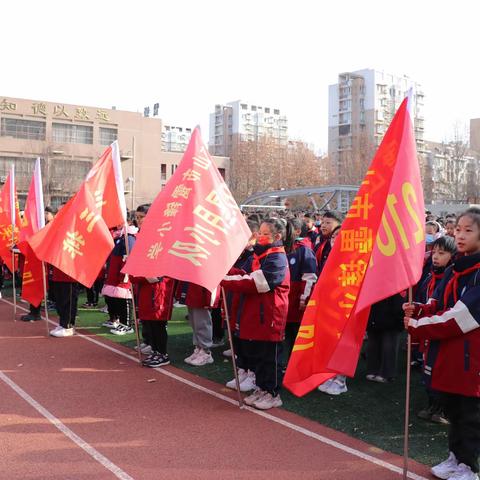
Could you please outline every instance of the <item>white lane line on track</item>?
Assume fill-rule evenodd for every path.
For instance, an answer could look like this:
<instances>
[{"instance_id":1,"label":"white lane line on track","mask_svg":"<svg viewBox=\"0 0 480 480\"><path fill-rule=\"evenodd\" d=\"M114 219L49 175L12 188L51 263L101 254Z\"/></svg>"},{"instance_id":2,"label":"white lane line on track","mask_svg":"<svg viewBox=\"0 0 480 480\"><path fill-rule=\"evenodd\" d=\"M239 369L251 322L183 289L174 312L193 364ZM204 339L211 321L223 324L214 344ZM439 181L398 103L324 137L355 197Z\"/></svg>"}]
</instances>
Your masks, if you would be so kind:
<instances>
[{"instance_id":1,"label":"white lane line on track","mask_svg":"<svg viewBox=\"0 0 480 480\"><path fill-rule=\"evenodd\" d=\"M82 449L90 456L104 467L113 473L115 477L121 480L134 480L133 478L103 455L71 430L57 418L34 399L4 373L0 370L0 379L45 418L62 433Z\"/></svg>"},{"instance_id":2,"label":"white lane line on track","mask_svg":"<svg viewBox=\"0 0 480 480\"><path fill-rule=\"evenodd\" d=\"M263 411L258 410L245 406L244 408L250 412L304 435L357 457L393 472L402 475L404 470L402 468L355 449L324 436ZM229 397L202 386L164 369L156 368L155 370L159 373L228 403L238 406L238 401ZM139 363L138 358L128 354L88 336L78 333L75 335L134 362ZM427 478L409 471L406 476L413 480L429 480ZM3 298L2 301L13 306L13 303ZM23 307L17 305L17 309L20 308L25 311L29 311ZM50 320L48 321L54 325L57 323Z\"/></svg>"}]
</instances>

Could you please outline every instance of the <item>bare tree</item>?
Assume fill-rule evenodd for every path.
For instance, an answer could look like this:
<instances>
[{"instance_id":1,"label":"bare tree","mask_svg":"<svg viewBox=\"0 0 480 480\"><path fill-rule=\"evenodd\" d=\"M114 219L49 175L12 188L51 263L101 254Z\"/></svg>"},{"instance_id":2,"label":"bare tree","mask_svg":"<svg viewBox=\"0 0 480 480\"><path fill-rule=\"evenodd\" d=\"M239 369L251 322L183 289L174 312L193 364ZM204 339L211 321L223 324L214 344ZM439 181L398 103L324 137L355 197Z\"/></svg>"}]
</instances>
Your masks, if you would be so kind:
<instances>
[{"instance_id":1,"label":"bare tree","mask_svg":"<svg viewBox=\"0 0 480 480\"><path fill-rule=\"evenodd\" d=\"M240 201L254 193L263 191L293 188L298 186L323 185L328 183L328 171L325 160L320 158L302 141L290 141L286 144L281 144L273 137L263 136L254 141L243 140L239 137L233 142L231 157L230 188L236 199Z\"/></svg>"}]
</instances>

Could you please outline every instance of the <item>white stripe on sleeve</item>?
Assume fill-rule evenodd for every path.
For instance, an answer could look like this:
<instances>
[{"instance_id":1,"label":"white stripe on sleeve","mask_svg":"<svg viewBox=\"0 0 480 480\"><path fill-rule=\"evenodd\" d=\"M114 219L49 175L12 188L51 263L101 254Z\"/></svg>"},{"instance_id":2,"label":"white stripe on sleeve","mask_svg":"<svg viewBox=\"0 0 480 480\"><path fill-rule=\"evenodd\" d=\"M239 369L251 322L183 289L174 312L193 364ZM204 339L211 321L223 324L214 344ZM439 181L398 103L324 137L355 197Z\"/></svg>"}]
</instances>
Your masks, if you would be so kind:
<instances>
[{"instance_id":1,"label":"white stripe on sleeve","mask_svg":"<svg viewBox=\"0 0 480 480\"><path fill-rule=\"evenodd\" d=\"M255 283L258 292L260 293L264 293L270 291L270 288L262 270L260 268L259 270L252 271L251 276Z\"/></svg>"},{"instance_id":2,"label":"white stripe on sleeve","mask_svg":"<svg viewBox=\"0 0 480 480\"><path fill-rule=\"evenodd\" d=\"M471 314L466 305L462 301L457 301L457 303L450 309L439 315L434 315L430 317L424 317L417 320L411 318L408 325L417 328L423 326L439 324L445 323L453 318L461 330L465 334L479 327L479 324Z\"/></svg>"}]
</instances>

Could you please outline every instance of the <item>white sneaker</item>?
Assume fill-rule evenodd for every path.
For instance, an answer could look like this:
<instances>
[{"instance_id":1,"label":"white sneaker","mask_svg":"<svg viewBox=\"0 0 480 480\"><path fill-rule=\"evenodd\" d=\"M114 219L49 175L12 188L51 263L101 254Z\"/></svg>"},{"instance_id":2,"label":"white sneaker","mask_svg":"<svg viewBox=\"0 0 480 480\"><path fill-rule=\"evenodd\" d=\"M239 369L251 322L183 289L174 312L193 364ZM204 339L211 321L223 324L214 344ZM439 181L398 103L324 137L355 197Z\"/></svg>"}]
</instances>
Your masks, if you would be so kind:
<instances>
[{"instance_id":1,"label":"white sneaker","mask_svg":"<svg viewBox=\"0 0 480 480\"><path fill-rule=\"evenodd\" d=\"M238 371L238 377L240 385L245 379L246 379L248 374L246 373L248 372L243 369L239 368ZM229 381L226 383L226 387L232 389L236 389L236 381L234 377L233 379Z\"/></svg>"},{"instance_id":2,"label":"white sneaker","mask_svg":"<svg viewBox=\"0 0 480 480\"><path fill-rule=\"evenodd\" d=\"M188 364L191 364L191 362L200 352L200 347L196 346L195 345L194 351L191 355L184 359L184 362Z\"/></svg>"},{"instance_id":3,"label":"white sneaker","mask_svg":"<svg viewBox=\"0 0 480 480\"><path fill-rule=\"evenodd\" d=\"M134 333L134 331L133 327L127 325L121 324L117 324L119 325L115 328L110 330L110 334L111 333L115 335L120 335L120 336L129 334Z\"/></svg>"},{"instance_id":4,"label":"white sneaker","mask_svg":"<svg viewBox=\"0 0 480 480\"><path fill-rule=\"evenodd\" d=\"M231 358L232 356L232 351L233 350L229 349L224 351L223 350L222 355L228 358Z\"/></svg>"},{"instance_id":5,"label":"white sneaker","mask_svg":"<svg viewBox=\"0 0 480 480\"><path fill-rule=\"evenodd\" d=\"M332 378L326 381L318 387L318 390L324 393L329 389L332 384L335 377Z\"/></svg>"},{"instance_id":6,"label":"white sneaker","mask_svg":"<svg viewBox=\"0 0 480 480\"><path fill-rule=\"evenodd\" d=\"M258 400L262 397L268 393L264 391L257 387L252 394L251 394L243 399L243 401L246 405L251 406Z\"/></svg>"},{"instance_id":7,"label":"white sneaker","mask_svg":"<svg viewBox=\"0 0 480 480\"><path fill-rule=\"evenodd\" d=\"M53 336L53 333L63 328L59 325L53 329L49 332L51 336L52 334Z\"/></svg>"},{"instance_id":8,"label":"white sneaker","mask_svg":"<svg viewBox=\"0 0 480 480\"><path fill-rule=\"evenodd\" d=\"M266 393L265 395L258 399L253 403L253 407L262 410L266 410L277 407L281 407L283 404L280 395L274 396L273 397L270 393Z\"/></svg>"},{"instance_id":9,"label":"white sneaker","mask_svg":"<svg viewBox=\"0 0 480 480\"><path fill-rule=\"evenodd\" d=\"M474 472L472 471L470 467L462 463L461 463L459 464L458 464L457 468L452 475L448 477L448 480L477 480L479 479L478 475Z\"/></svg>"},{"instance_id":10,"label":"white sneaker","mask_svg":"<svg viewBox=\"0 0 480 480\"><path fill-rule=\"evenodd\" d=\"M458 466L458 462L454 453L450 451L449 456L446 460L435 466L431 468L431 473L438 478L446 480L449 479L452 474L457 470Z\"/></svg>"},{"instance_id":11,"label":"white sneaker","mask_svg":"<svg viewBox=\"0 0 480 480\"><path fill-rule=\"evenodd\" d=\"M73 336L75 332L75 328L65 328L61 327L58 329L56 329L50 332L50 335L60 338L62 337L66 337Z\"/></svg>"},{"instance_id":12,"label":"white sneaker","mask_svg":"<svg viewBox=\"0 0 480 480\"><path fill-rule=\"evenodd\" d=\"M331 395L339 395L348 391L345 380L342 376L336 376L331 383L326 389L322 390L325 393Z\"/></svg>"},{"instance_id":13,"label":"white sneaker","mask_svg":"<svg viewBox=\"0 0 480 480\"><path fill-rule=\"evenodd\" d=\"M243 392L247 392L255 389L256 385L255 380L256 380L255 373L251 371L248 371L246 377L240 385L240 391Z\"/></svg>"},{"instance_id":14,"label":"white sneaker","mask_svg":"<svg viewBox=\"0 0 480 480\"><path fill-rule=\"evenodd\" d=\"M190 361L190 365L197 366L202 366L213 363L214 361L213 356L212 358L211 352L208 352L200 348L200 352Z\"/></svg>"}]
</instances>

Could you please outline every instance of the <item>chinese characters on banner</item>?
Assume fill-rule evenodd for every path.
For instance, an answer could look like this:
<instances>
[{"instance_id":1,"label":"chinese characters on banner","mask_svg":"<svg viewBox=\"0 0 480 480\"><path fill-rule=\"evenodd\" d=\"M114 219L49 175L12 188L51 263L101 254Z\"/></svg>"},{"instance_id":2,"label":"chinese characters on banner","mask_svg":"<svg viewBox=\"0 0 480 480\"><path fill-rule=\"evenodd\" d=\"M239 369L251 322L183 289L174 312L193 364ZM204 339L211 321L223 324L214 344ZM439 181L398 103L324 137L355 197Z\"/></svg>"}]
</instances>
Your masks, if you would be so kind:
<instances>
[{"instance_id":1,"label":"chinese characters on banner","mask_svg":"<svg viewBox=\"0 0 480 480\"><path fill-rule=\"evenodd\" d=\"M145 277L166 276L195 283L204 287L211 291L215 289L243 250L251 233L233 197L214 164L201 138L199 129L195 128L188 147L179 166L165 187L156 198L144 220L135 245L123 271L132 275Z\"/></svg>"},{"instance_id":2,"label":"chinese characters on banner","mask_svg":"<svg viewBox=\"0 0 480 480\"><path fill-rule=\"evenodd\" d=\"M0 255L11 272L15 269L12 263L12 246L16 245L18 241L21 224L18 201L15 186L12 181L12 172L7 177L7 178L3 187L0 192ZM15 213L15 226L12 225L12 202Z\"/></svg>"},{"instance_id":3,"label":"chinese characters on banner","mask_svg":"<svg viewBox=\"0 0 480 480\"><path fill-rule=\"evenodd\" d=\"M102 109L88 109L85 107L81 107L67 106L63 104L56 104L50 109L52 116L58 119L70 119L88 121L96 120L102 122L111 122L108 110ZM46 117L48 113L49 109L46 103L42 102L32 102L30 106L31 114ZM4 98L0 102L0 112L17 112L18 104L5 98Z\"/></svg>"},{"instance_id":4,"label":"chinese characters on banner","mask_svg":"<svg viewBox=\"0 0 480 480\"><path fill-rule=\"evenodd\" d=\"M113 247L112 237L95 204L95 200L84 182L77 194L64 206L60 210L52 222L30 238L28 242L38 259L49 263L87 287L91 287L105 262Z\"/></svg>"},{"instance_id":5,"label":"chinese characters on banner","mask_svg":"<svg viewBox=\"0 0 480 480\"><path fill-rule=\"evenodd\" d=\"M420 277L423 264L424 246L423 216L424 205L412 123L408 108L408 99L405 99L394 118L376 154L343 224L338 237L306 309L284 379L284 385L296 395L302 396L337 374L354 375L371 305L416 283Z\"/></svg>"}]
</instances>

